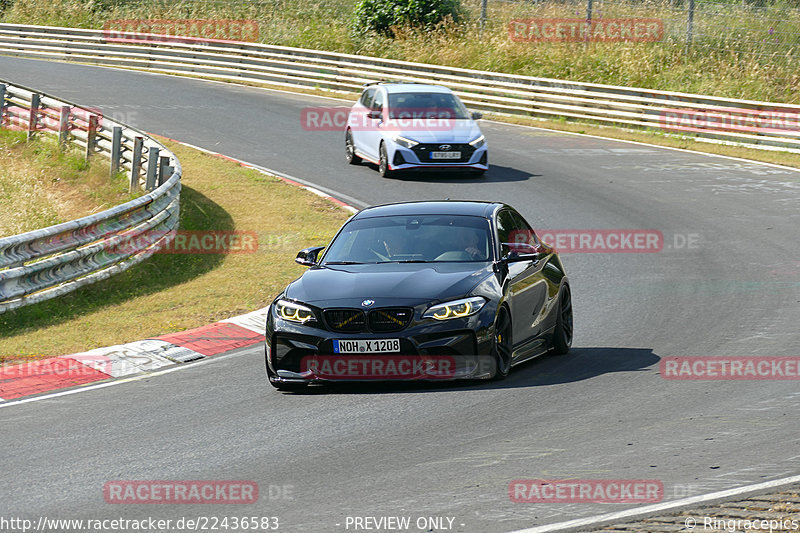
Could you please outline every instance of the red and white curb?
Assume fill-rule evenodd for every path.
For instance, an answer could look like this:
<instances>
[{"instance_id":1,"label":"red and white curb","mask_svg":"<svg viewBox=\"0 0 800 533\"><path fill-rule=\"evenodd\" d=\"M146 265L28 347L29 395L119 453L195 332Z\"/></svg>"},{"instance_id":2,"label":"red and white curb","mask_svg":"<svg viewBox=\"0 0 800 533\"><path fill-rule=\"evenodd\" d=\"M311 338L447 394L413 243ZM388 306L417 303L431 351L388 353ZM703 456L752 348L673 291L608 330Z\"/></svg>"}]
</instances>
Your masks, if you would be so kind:
<instances>
[{"instance_id":1,"label":"red and white curb","mask_svg":"<svg viewBox=\"0 0 800 533\"><path fill-rule=\"evenodd\" d=\"M0 403L46 392L83 385L114 378L122 378L154 371L165 366L193 361L225 352L263 342L268 308L259 310L194 329L164 335L150 339L102 348L65 356L44 359L0 368ZM288 184L300 187L328 200L354 214L358 209L330 195L335 194L358 204L362 203L338 193L329 194L302 180L212 151L175 140L169 140L280 179Z\"/></svg>"},{"instance_id":2,"label":"red and white curb","mask_svg":"<svg viewBox=\"0 0 800 533\"><path fill-rule=\"evenodd\" d=\"M0 402L65 388L92 383L113 378L120 378L154 371L166 366L201 359L239 348L250 346L264 341L267 308L253 312L194 329L164 335L149 339L87 351L70 355L39 360L0 368Z\"/></svg>"}]
</instances>

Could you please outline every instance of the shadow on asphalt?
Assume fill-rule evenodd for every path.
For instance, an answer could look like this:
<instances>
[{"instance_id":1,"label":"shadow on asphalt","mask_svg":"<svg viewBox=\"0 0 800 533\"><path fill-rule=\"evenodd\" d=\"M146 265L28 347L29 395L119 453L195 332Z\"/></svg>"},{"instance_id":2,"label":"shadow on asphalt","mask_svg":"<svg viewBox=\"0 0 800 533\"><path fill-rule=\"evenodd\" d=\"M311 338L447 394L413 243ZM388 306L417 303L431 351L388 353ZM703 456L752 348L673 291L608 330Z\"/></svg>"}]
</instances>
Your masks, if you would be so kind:
<instances>
[{"instance_id":1,"label":"shadow on asphalt","mask_svg":"<svg viewBox=\"0 0 800 533\"><path fill-rule=\"evenodd\" d=\"M463 171L441 171L437 172L431 171L399 171L391 178L399 181L445 183L463 183L468 184L481 183L518 182L541 176L523 170L490 164L489 170L482 176L471 175ZM362 163L376 171L376 179L381 179L377 172L377 165L366 163Z\"/></svg>"},{"instance_id":2,"label":"shadow on asphalt","mask_svg":"<svg viewBox=\"0 0 800 533\"><path fill-rule=\"evenodd\" d=\"M545 355L516 366L505 380L499 381L411 382L341 383L311 386L307 389L299 392L283 393L291 395L346 394L421 393L472 390L478 390L534 387L581 381L605 374L619 372L635 372L642 371L660 362L660 357L652 353L651 349L637 348L590 347L573 348L567 355Z\"/></svg>"}]
</instances>

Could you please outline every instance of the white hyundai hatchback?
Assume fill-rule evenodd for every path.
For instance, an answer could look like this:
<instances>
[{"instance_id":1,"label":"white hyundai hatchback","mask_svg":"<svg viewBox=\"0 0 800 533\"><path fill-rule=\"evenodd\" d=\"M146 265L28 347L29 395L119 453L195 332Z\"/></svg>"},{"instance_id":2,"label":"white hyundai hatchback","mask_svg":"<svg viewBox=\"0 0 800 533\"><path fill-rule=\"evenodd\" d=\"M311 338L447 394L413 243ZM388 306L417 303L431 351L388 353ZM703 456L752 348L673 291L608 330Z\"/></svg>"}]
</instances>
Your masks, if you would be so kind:
<instances>
[{"instance_id":1,"label":"white hyundai hatchback","mask_svg":"<svg viewBox=\"0 0 800 533\"><path fill-rule=\"evenodd\" d=\"M446 87L413 83L381 83L367 84L358 102L350 110L345 136L347 162L356 165L365 160L377 165L381 176L388 177L394 172L409 170L460 170L481 176L488 168L487 143L476 121L481 118L480 112L469 113L457 96Z\"/></svg>"}]
</instances>

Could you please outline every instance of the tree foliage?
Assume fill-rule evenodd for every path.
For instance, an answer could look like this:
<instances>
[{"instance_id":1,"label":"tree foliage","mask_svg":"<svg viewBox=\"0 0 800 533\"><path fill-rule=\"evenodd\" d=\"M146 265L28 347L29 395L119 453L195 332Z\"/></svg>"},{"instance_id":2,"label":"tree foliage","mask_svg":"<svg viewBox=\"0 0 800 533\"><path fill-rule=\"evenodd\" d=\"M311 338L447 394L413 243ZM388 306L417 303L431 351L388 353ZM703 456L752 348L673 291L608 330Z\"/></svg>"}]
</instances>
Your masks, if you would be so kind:
<instances>
[{"instance_id":1,"label":"tree foliage","mask_svg":"<svg viewBox=\"0 0 800 533\"><path fill-rule=\"evenodd\" d=\"M354 12L353 29L359 33L367 33L372 32L390 36L394 35L394 28L409 27L430 30L449 19L457 23L462 17L460 0L360 0L357 4Z\"/></svg>"}]
</instances>

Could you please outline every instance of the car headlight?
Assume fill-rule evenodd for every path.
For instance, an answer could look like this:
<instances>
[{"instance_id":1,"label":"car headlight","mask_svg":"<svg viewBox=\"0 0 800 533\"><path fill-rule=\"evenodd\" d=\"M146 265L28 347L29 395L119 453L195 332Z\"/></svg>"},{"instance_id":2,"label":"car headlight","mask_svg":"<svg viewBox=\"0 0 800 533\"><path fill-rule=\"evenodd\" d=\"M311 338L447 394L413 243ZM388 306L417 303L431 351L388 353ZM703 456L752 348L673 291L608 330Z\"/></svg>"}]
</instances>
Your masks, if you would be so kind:
<instances>
[{"instance_id":1,"label":"car headlight","mask_svg":"<svg viewBox=\"0 0 800 533\"><path fill-rule=\"evenodd\" d=\"M394 141L401 146L410 149L419 144L419 142L398 135L393 138Z\"/></svg>"},{"instance_id":2,"label":"car headlight","mask_svg":"<svg viewBox=\"0 0 800 533\"><path fill-rule=\"evenodd\" d=\"M485 143L485 139L484 135L481 134L480 136L472 141L469 142L469 146L470 145L477 149L478 148L482 147Z\"/></svg>"},{"instance_id":3,"label":"car headlight","mask_svg":"<svg viewBox=\"0 0 800 533\"><path fill-rule=\"evenodd\" d=\"M431 307L423 314L423 318L433 318L439 320L444 320L469 316L478 312L485 305L485 300L481 297L472 297L435 305Z\"/></svg>"},{"instance_id":4,"label":"car headlight","mask_svg":"<svg viewBox=\"0 0 800 533\"><path fill-rule=\"evenodd\" d=\"M275 307L276 313L279 318L292 322L304 324L314 320L315 318L314 312L308 307L286 300L281 299L276 302Z\"/></svg>"}]
</instances>

